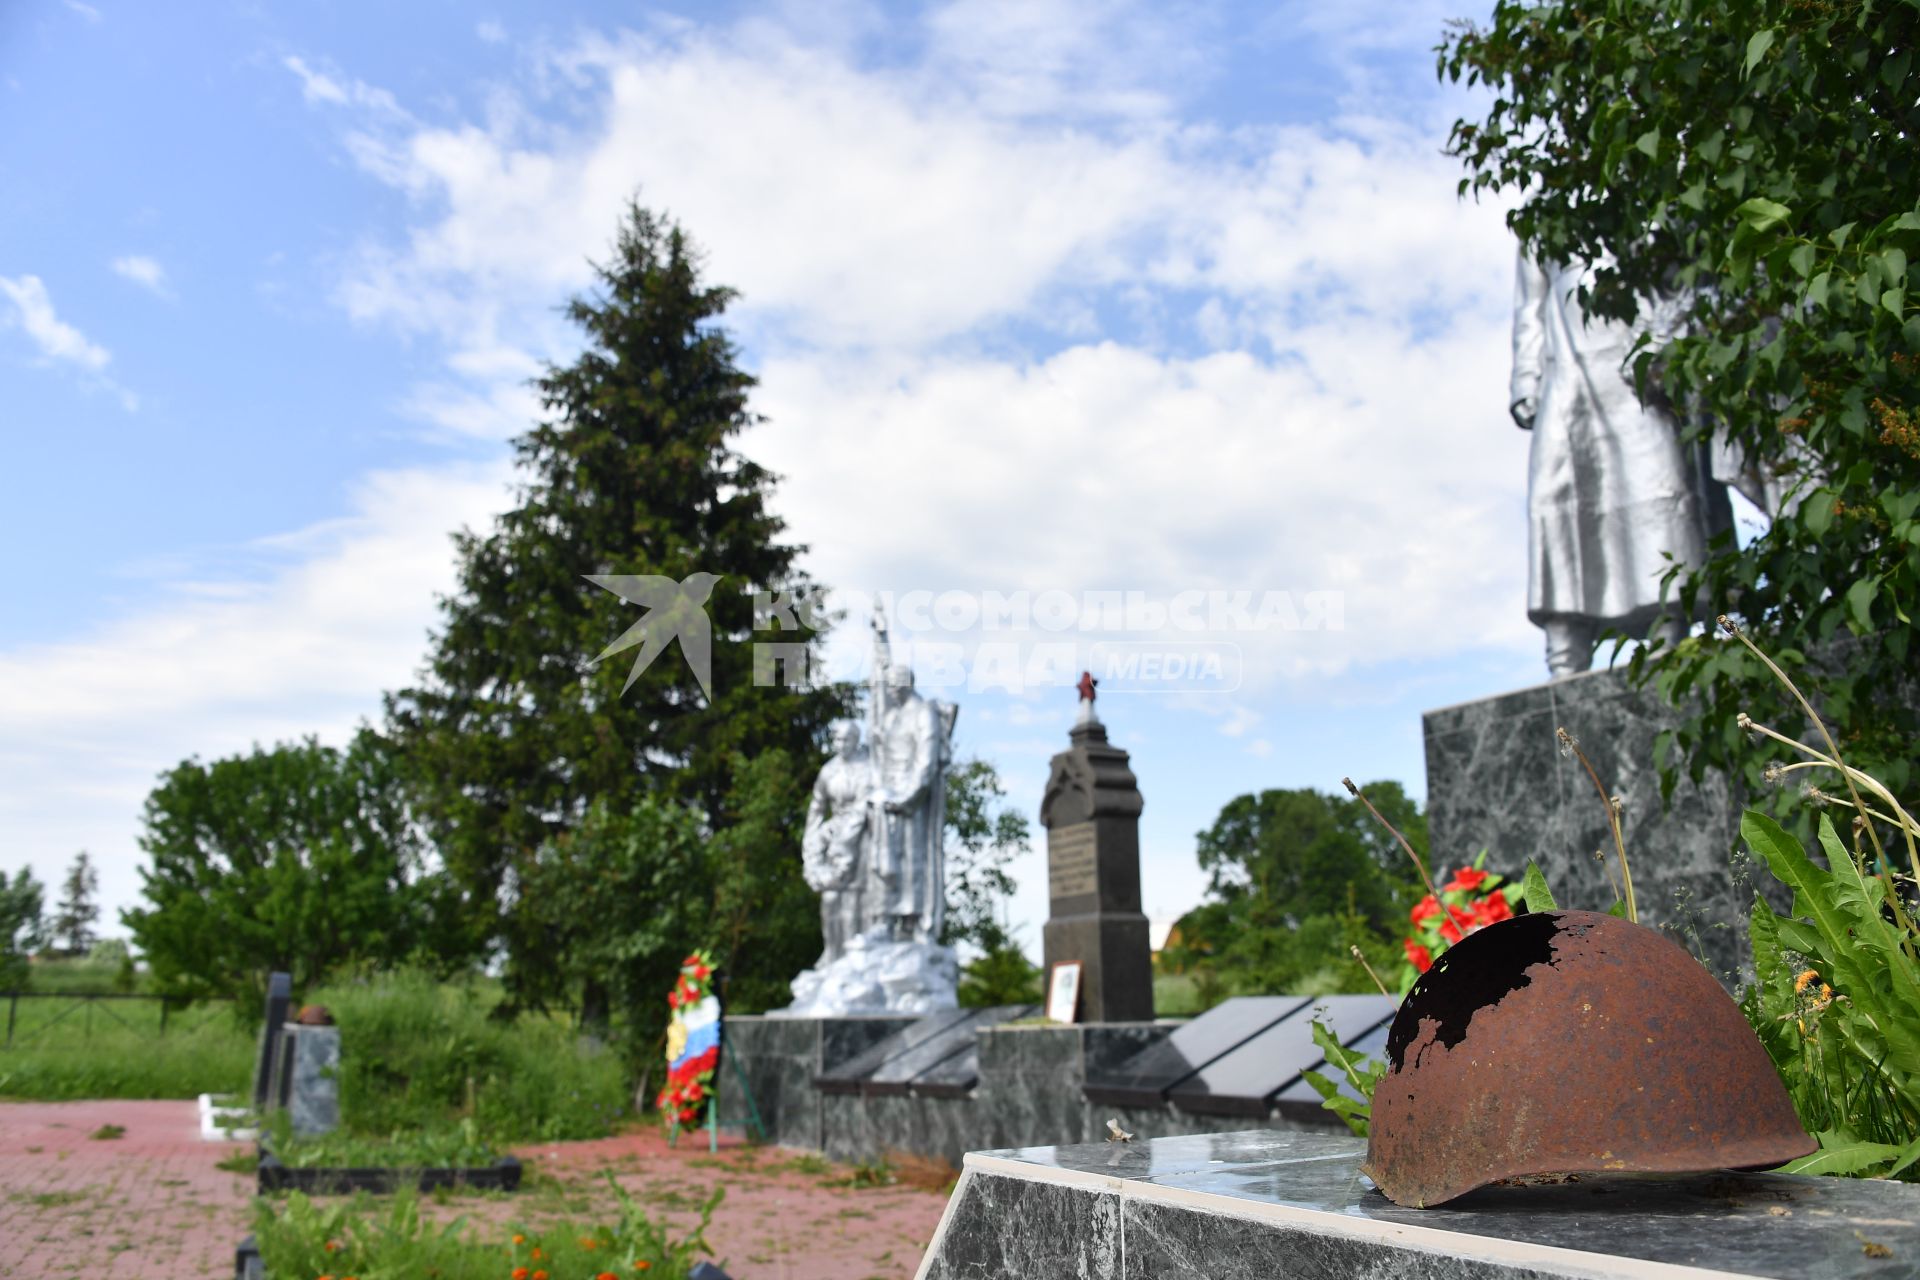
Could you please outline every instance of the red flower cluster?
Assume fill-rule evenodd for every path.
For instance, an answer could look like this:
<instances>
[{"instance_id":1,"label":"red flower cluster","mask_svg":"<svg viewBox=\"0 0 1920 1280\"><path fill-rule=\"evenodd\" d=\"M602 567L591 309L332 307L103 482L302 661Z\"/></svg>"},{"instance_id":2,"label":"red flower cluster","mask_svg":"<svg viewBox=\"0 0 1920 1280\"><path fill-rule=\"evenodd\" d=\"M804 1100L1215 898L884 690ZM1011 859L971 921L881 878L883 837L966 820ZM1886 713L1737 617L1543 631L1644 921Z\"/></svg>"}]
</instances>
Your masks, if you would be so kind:
<instances>
[{"instance_id":1,"label":"red flower cluster","mask_svg":"<svg viewBox=\"0 0 1920 1280\"><path fill-rule=\"evenodd\" d=\"M1457 868L1452 878L1440 886L1439 897L1429 893L1409 913L1415 932L1402 943L1412 973L1403 973L1403 987L1410 985L1414 977L1427 971L1438 954L1480 928L1513 917L1512 907L1505 893L1499 889L1503 878L1477 866Z\"/></svg>"}]
</instances>

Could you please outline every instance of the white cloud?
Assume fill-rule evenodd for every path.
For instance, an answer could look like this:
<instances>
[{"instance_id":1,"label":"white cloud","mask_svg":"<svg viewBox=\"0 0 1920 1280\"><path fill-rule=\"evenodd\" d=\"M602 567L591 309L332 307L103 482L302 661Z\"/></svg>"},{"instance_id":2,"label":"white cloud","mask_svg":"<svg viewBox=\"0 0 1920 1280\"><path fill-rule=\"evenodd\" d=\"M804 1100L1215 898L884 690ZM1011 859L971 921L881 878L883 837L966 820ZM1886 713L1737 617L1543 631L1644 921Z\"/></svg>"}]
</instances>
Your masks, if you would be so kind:
<instances>
[{"instance_id":1,"label":"white cloud","mask_svg":"<svg viewBox=\"0 0 1920 1280\"><path fill-rule=\"evenodd\" d=\"M65 7L82 17L91 24L98 24L104 19L100 10L89 4L84 3L80 0L63 0Z\"/></svg>"},{"instance_id":2,"label":"white cloud","mask_svg":"<svg viewBox=\"0 0 1920 1280\"><path fill-rule=\"evenodd\" d=\"M142 255L126 255L113 260L111 265L115 273L161 296L167 295L166 273L162 265L155 259Z\"/></svg>"},{"instance_id":3,"label":"white cloud","mask_svg":"<svg viewBox=\"0 0 1920 1280\"><path fill-rule=\"evenodd\" d=\"M486 43L493 44L504 43L508 37L505 27L499 21L485 20L477 24L475 31L477 38Z\"/></svg>"},{"instance_id":4,"label":"white cloud","mask_svg":"<svg viewBox=\"0 0 1920 1280\"><path fill-rule=\"evenodd\" d=\"M69 363L96 374L104 369L112 358L106 349L88 339L76 328L58 318L45 285L38 276L28 274L16 278L0 277L0 291L13 305L12 314L2 317L10 324L17 324L47 360Z\"/></svg>"},{"instance_id":5,"label":"white cloud","mask_svg":"<svg viewBox=\"0 0 1920 1280\"><path fill-rule=\"evenodd\" d=\"M0 847L28 858L45 880L81 847L101 862L103 902L130 905L138 896L136 835L141 802L161 772L193 754L207 760L311 733L341 743L361 718L379 716L379 691L406 684L420 662L438 595L454 586L452 530L485 526L509 501L505 462L488 466L381 473L365 480L342 518L259 542L248 550L258 572L169 580L158 603L72 641L0 651L0 757L9 784L0 790Z\"/></svg>"}]
</instances>

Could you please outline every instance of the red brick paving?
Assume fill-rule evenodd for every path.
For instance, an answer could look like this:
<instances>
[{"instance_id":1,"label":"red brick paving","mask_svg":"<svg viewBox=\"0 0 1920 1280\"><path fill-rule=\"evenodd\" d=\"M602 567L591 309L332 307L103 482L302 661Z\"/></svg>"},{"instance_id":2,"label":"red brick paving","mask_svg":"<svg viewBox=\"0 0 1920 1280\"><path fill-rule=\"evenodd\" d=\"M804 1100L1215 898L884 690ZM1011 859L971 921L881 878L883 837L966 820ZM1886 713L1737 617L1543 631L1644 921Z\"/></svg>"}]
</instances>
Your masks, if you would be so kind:
<instances>
[{"instance_id":1,"label":"red brick paving","mask_svg":"<svg viewBox=\"0 0 1920 1280\"><path fill-rule=\"evenodd\" d=\"M197 1103L175 1101L104 1101L94 1102L0 1104L0 1276L38 1279L70 1276L195 1277L232 1274L234 1251L250 1213L252 1178L216 1169L216 1163L247 1148L240 1144L206 1142L200 1139ZM88 1136L108 1123L124 1127L124 1137L102 1141Z\"/></svg>"},{"instance_id":2,"label":"red brick paving","mask_svg":"<svg viewBox=\"0 0 1920 1280\"><path fill-rule=\"evenodd\" d=\"M214 1167L244 1145L201 1141L194 1102L112 1101L64 1103L0 1103L0 1277L38 1280L74 1276L198 1277L231 1275L233 1251L251 1216L253 1179ZM657 1127L647 1126L607 1140L524 1147L516 1152L534 1173L521 1194L493 1199L457 1197L435 1215L466 1214L477 1223L544 1222L563 1215L592 1222L612 1215L599 1170L609 1169L651 1212L683 1229L695 1220L693 1208L721 1181L728 1190L707 1237L734 1280L887 1280L911 1276L936 1226L946 1197L937 1190L900 1185L859 1188L838 1184L847 1171L794 1166L798 1153L723 1138L718 1156L709 1155L704 1134L688 1135L672 1150ZM88 1135L106 1123L124 1127L122 1138L96 1141ZM585 1196L594 1203L584 1215L561 1204Z\"/></svg>"}]
</instances>

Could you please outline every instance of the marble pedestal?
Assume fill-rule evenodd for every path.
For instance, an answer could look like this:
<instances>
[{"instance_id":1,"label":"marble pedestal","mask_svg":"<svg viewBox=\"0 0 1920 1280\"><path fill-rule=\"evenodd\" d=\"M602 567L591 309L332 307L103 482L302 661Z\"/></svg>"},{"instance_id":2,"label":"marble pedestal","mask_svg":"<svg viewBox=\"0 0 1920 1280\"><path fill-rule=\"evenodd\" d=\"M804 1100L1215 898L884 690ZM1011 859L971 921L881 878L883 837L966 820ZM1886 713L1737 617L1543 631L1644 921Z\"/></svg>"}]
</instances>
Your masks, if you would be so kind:
<instances>
[{"instance_id":1,"label":"marble pedestal","mask_svg":"<svg viewBox=\"0 0 1920 1280\"><path fill-rule=\"evenodd\" d=\"M337 1074L340 1058L340 1029L336 1026L313 1026L288 1024L281 1033L282 1051L286 1058L288 1079L286 1104L293 1133L302 1136L316 1136L331 1132L339 1126L340 1116Z\"/></svg>"},{"instance_id":2,"label":"marble pedestal","mask_svg":"<svg viewBox=\"0 0 1920 1280\"><path fill-rule=\"evenodd\" d=\"M1605 910L1615 897L1596 850L1607 850L1607 865L1615 865L1608 825L1600 797L1578 761L1561 756L1555 730L1565 726L1593 762L1602 782L1625 802L1624 835L1642 921L1660 928L1701 959L1730 990L1752 969L1745 924L1757 888L1783 911L1790 903L1775 883L1737 844L1741 802L1724 777L1710 774L1698 787L1683 780L1663 810L1654 753L1655 736L1678 723L1676 715L1652 690L1634 690L1620 671L1596 671L1424 714L1430 843L1437 868L1465 865L1484 847L1489 869L1517 879L1530 857L1540 864L1560 906Z\"/></svg>"},{"instance_id":3,"label":"marble pedestal","mask_svg":"<svg viewBox=\"0 0 1920 1280\"><path fill-rule=\"evenodd\" d=\"M1256 1131L1107 1144L970 1153L917 1280L1075 1275L1090 1280L1353 1280L1712 1280L1728 1276L1777 1280L1867 1280L1915 1275L1920 1259L1920 1187L1887 1182L1756 1174L1595 1176L1562 1185L1485 1188L1435 1210L1391 1205L1358 1170L1366 1143L1350 1137Z\"/></svg>"}]
</instances>

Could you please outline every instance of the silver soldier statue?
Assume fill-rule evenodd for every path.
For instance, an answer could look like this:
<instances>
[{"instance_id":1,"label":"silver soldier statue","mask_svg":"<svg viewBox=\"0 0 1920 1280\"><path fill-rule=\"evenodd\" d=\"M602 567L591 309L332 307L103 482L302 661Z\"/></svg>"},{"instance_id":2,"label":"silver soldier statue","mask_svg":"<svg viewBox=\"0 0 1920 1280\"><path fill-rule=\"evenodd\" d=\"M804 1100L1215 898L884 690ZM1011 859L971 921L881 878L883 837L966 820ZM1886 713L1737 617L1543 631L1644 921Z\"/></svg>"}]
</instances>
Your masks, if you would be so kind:
<instances>
[{"instance_id":1,"label":"silver soldier statue","mask_svg":"<svg viewBox=\"0 0 1920 1280\"><path fill-rule=\"evenodd\" d=\"M869 799L872 788L872 769L858 724L842 721L833 731L834 756L825 763L815 783L805 823L802 847L804 879L821 895L822 924L825 943L822 964L831 963L844 953L848 940L863 930L864 876L869 860L864 853L870 835Z\"/></svg>"},{"instance_id":2,"label":"silver soldier statue","mask_svg":"<svg viewBox=\"0 0 1920 1280\"><path fill-rule=\"evenodd\" d=\"M823 953L817 965L794 979L794 1004L775 1013L790 1016L823 1016L878 1012L925 1013L957 1007L957 958L939 939L945 916L943 845L946 771L956 707L922 697L914 690L910 667L893 659L884 615L876 611L866 747L861 747L859 727L845 723L834 731L835 753L816 780L803 838L803 871L809 884L822 893Z\"/></svg>"},{"instance_id":3,"label":"silver soldier statue","mask_svg":"<svg viewBox=\"0 0 1920 1280\"><path fill-rule=\"evenodd\" d=\"M877 900L882 906L880 923L892 939L937 942L945 916L943 840L947 746L954 724L954 707L922 698L914 689L911 668L892 659L884 614L875 611L874 685L870 702L874 763L877 785L879 846Z\"/></svg>"},{"instance_id":4,"label":"silver soldier statue","mask_svg":"<svg viewBox=\"0 0 1920 1280\"><path fill-rule=\"evenodd\" d=\"M1674 562L1695 569L1705 561L1708 539L1732 521L1724 489L1712 480L1706 450L1683 443L1677 419L1663 403L1641 403L1628 364L1641 331L1651 332L1656 343L1670 334L1679 308L1674 298L1643 303L1643 319L1632 326L1584 314L1577 293L1587 269L1582 265L1539 265L1522 251L1516 276L1510 409L1516 424L1532 432L1529 475L1529 619L1546 632L1547 665L1554 678L1587 670L1600 632L1609 629L1676 640L1693 620L1677 603L1661 601L1661 579Z\"/></svg>"}]
</instances>

